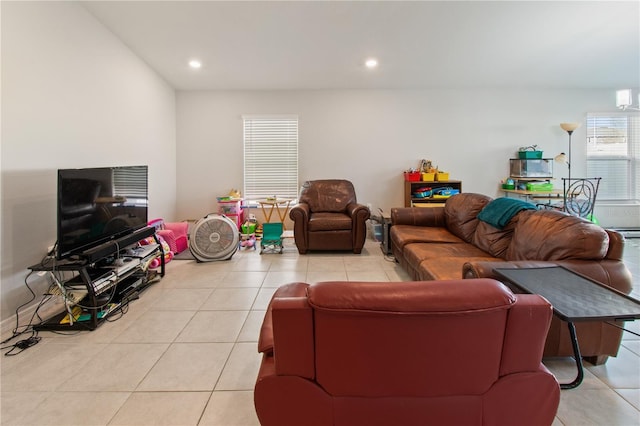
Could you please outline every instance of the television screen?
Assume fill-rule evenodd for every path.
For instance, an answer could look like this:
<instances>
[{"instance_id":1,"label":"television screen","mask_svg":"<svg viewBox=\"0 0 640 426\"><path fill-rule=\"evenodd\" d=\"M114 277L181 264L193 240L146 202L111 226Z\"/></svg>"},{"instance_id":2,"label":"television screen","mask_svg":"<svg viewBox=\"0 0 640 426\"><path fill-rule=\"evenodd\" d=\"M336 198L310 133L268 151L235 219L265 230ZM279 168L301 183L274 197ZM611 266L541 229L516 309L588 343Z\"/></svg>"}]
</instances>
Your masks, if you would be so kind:
<instances>
[{"instance_id":1,"label":"television screen","mask_svg":"<svg viewBox=\"0 0 640 426\"><path fill-rule=\"evenodd\" d=\"M57 229L57 258L61 259L76 255L81 255L83 251L128 234L147 225L148 195L148 166L124 166L122 167L111 167L58 170Z\"/></svg>"}]
</instances>

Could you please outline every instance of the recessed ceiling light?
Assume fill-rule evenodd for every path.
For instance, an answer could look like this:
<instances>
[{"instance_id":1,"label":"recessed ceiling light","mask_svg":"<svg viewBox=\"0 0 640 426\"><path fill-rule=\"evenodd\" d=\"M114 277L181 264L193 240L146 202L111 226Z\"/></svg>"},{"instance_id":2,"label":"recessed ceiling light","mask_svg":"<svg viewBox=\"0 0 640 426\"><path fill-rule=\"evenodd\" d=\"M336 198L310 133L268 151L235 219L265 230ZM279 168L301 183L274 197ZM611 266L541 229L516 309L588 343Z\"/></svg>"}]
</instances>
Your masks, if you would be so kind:
<instances>
[{"instance_id":1,"label":"recessed ceiling light","mask_svg":"<svg viewBox=\"0 0 640 426\"><path fill-rule=\"evenodd\" d=\"M196 60L190 60L189 62L189 66L192 68L197 69L201 68L202 65L200 61Z\"/></svg>"},{"instance_id":2,"label":"recessed ceiling light","mask_svg":"<svg viewBox=\"0 0 640 426\"><path fill-rule=\"evenodd\" d=\"M375 68L378 66L378 62L377 59L373 58L370 58L366 60L365 65L368 68L373 69L371 68Z\"/></svg>"}]
</instances>

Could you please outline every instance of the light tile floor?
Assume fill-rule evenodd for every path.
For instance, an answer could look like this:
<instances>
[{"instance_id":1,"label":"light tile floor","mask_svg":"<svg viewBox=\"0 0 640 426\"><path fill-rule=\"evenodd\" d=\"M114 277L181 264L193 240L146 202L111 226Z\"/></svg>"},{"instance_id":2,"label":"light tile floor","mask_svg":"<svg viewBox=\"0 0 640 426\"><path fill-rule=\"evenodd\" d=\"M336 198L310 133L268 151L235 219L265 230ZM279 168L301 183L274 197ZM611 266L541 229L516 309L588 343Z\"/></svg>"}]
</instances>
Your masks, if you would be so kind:
<instances>
[{"instance_id":1,"label":"light tile floor","mask_svg":"<svg viewBox=\"0 0 640 426\"><path fill-rule=\"evenodd\" d=\"M289 239L282 254L259 254L255 251L238 251L230 261L207 263L176 259L167 265L167 275L131 304L126 315L114 322L104 324L95 331L66 335L41 332L42 342L15 357L1 357L1 425L7 425L259 425L253 406L252 391L260 361L256 346L258 332L268 301L278 286L292 281L353 280L397 281L409 278L395 263L384 258L376 242L368 240L362 255L315 253L300 257ZM560 405L554 425L640 425L640 338L626 332L619 355L601 366L587 365L584 383L578 389L562 391ZM634 296L640 299L640 239L628 239L625 257L634 277ZM561 381L571 380L575 373L572 359L556 359L545 362ZM640 333L640 324L630 322L629 327Z\"/></svg>"}]
</instances>

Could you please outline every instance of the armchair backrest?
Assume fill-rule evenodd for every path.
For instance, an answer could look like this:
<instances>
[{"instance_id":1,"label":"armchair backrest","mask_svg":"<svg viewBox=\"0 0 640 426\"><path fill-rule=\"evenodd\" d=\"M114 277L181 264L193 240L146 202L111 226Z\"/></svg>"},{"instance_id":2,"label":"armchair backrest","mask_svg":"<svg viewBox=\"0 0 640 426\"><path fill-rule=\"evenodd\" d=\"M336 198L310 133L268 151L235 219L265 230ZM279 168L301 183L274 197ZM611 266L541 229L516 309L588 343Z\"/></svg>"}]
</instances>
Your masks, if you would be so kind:
<instances>
[{"instance_id":1,"label":"armchair backrest","mask_svg":"<svg viewBox=\"0 0 640 426\"><path fill-rule=\"evenodd\" d=\"M329 394L335 397L361 396L366 397L421 397L483 394L503 375L518 371L538 371L552 312L551 305L537 295L515 295L501 283L490 279L386 283L380 282L321 282L308 287L307 294L298 304L294 298L274 299L273 309L276 367L278 374L296 374L313 379Z\"/></svg>"},{"instance_id":2,"label":"armchair backrest","mask_svg":"<svg viewBox=\"0 0 640 426\"><path fill-rule=\"evenodd\" d=\"M331 179L329 180L320 180L306 181L303 185L300 193L299 202L308 204L311 212L344 212L348 204L357 202L354 186L349 180Z\"/></svg>"}]
</instances>

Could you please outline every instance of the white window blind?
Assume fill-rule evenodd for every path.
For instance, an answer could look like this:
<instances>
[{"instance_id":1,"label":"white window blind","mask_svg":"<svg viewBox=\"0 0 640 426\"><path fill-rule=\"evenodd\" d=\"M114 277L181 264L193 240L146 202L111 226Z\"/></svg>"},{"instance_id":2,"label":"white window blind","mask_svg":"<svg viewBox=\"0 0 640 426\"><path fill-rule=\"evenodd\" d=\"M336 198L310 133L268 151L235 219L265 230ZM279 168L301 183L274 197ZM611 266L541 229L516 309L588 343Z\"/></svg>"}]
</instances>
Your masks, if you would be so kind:
<instances>
[{"instance_id":1,"label":"white window blind","mask_svg":"<svg viewBox=\"0 0 640 426\"><path fill-rule=\"evenodd\" d=\"M112 180L113 178L113 196L122 196L128 199L142 199L146 200L147 195L148 170L147 166L132 166L128 167L117 167L113 169Z\"/></svg>"},{"instance_id":2,"label":"white window blind","mask_svg":"<svg viewBox=\"0 0 640 426\"><path fill-rule=\"evenodd\" d=\"M248 200L263 199L267 197L272 197L296 199L298 194L298 116L244 116L244 198Z\"/></svg>"},{"instance_id":3,"label":"white window blind","mask_svg":"<svg viewBox=\"0 0 640 426\"><path fill-rule=\"evenodd\" d=\"M587 114L587 174L591 177L602 177L598 195L598 200L623 201L629 201L640 200L640 115L632 113L609 113L605 114Z\"/></svg>"}]
</instances>

